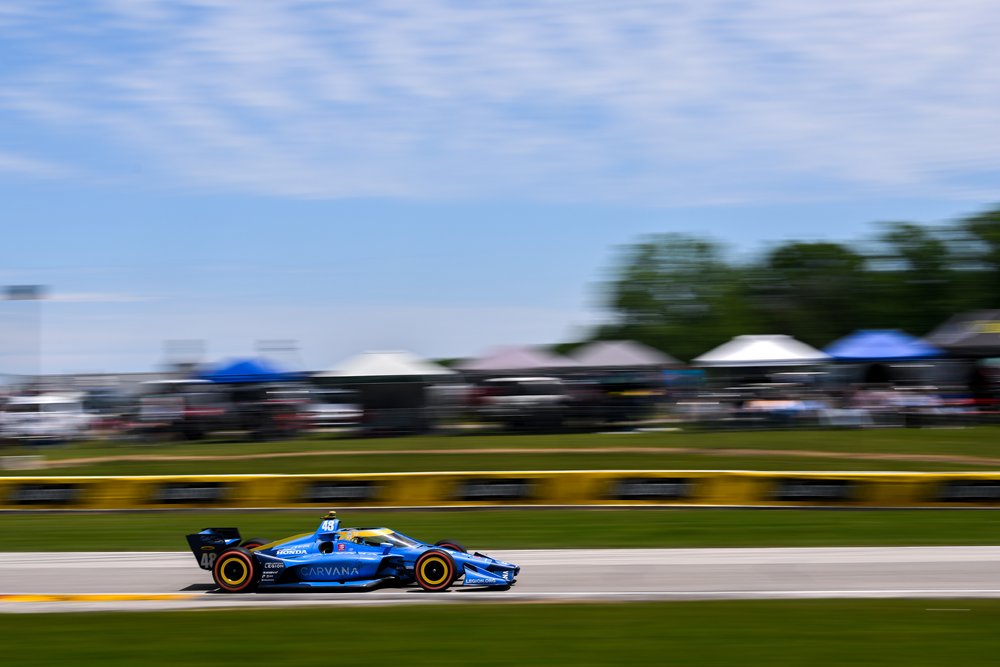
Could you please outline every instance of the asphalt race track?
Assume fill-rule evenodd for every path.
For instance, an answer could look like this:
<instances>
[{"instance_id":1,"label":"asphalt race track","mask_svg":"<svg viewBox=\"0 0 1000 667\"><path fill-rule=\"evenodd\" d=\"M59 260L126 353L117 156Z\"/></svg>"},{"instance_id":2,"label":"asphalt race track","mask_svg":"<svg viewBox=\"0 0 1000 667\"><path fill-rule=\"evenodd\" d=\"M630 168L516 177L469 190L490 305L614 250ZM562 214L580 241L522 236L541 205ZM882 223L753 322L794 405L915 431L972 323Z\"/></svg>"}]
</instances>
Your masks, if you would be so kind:
<instances>
[{"instance_id":1,"label":"asphalt race track","mask_svg":"<svg viewBox=\"0 0 1000 667\"><path fill-rule=\"evenodd\" d=\"M191 553L110 552L106 553L0 553L0 612L180 609L223 606L244 607L522 601L627 601L650 600L820 598L938 598L1000 597L1000 547L896 547L892 548L615 549L498 551L491 554L522 566L521 578L512 590L500 592L455 588L445 593L426 593L418 589L386 589L368 592L279 593L228 595L215 592L210 573L199 569Z\"/></svg>"}]
</instances>

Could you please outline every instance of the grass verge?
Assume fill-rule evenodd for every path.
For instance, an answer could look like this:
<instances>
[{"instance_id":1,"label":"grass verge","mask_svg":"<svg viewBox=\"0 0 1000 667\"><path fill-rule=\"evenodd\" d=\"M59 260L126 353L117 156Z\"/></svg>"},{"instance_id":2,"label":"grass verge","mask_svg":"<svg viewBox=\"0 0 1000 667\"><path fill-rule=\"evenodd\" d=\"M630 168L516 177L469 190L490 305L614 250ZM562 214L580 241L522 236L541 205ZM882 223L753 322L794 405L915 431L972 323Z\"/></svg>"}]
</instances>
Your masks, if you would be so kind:
<instances>
[{"instance_id":1,"label":"grass verge","mask_svg":"<svg viewBox=\"0 0 1000 667\"><path fill-rule=\"evenodd\" d=\"M853 665L931 665L994 666L1000 645L1000 600L812 601L642 603L614 605L434 605L415 608L369 608L296 610L20 615L5 616L0 648L7 661L20 666L61 664L94 665L262 664L278 661L302 665L360 662L450 665L683 665L689 667L731 665L809 665L813 667Z\"/></svg>"},{"instance_id":2,"label":"grass verge","mask_svg":"<svg viewBox=\"0 0 1000 667\"><path fill-rule=\"evenodd\" d=\"M526 447L548 448L553 447L591 448L643 446L689 447L698 449L713 448L815 449L832 452L941 453L1000 457L1000 425L952 429L914 429L898 428L855 430L719 431L690 431L511 435L507 434L442 435L384 438L360 438L337 436L333 434L312 434L288 440L258 442L214 440L187 443L139 444L127 442L89 441L60 447L18 448L21 452L33 451L52 459L103 456L158 454L196 455L237 455L273 452L299 452L337 450L409 450Z\"/></svg>"},{"instance_id":3,"label":"grass verge","mask_svg":"<svg viewBox=\"0 0 1000 667\"><path fill-rule=\"evenodd\" d=\"M497 454L475 453L454 454L348 455L198 462L194 461L126 461L28 471L4 471L5 476L125 475L214 474L293 474L451 471L537 470L595 470L608 469L631 470L695 470L699 469L817 471L977 471L981 472L999 470L1000 464L944 463L940 462L856 459L846 455L838 457L797 457L779 454L763 456L731 456L716 454L657 454L588 452L584 451L557 454Z\"/></svg>"},{"instance_id":4,"label":"grass verge","mask_svg":"<svg viewBox=\"0 0 1000 667\"><path fill-rule=\"evenodd\" d=\"M340 513L346 525L388 526L419 539L434 541L444 538L456 539L475 549L534 548L840 546L1000 545L1000 510L750 510L682 509L678 510L598 510L360 511ZM9 551L185 551L184 535L211 526L237 526L244 536L275 539L313 529L319 518L318 511L288 512L232 512L186 511L165 513L84 514L0 514L0 550Z\"/></svg>"},{"instance_id":5,"label":"grass verge","mask_svg":"<svg viewBox=\"0 0 1000 667\"><path fill-rule=\"evenodd\" d=\"M599 468L682 469L868 470L941 471L1000 469L1000 427L981 427L964 429L884 429L863 431L687 432L597 434L440 436L381 439L355 439L313 435L286 441L245 443L214 441L152 445L99 442L82 443L61 447L6 447L3 454L35 454L53 465L41 471L6 471L10 475L66 475L371 472L393 471ZM673 451L628 453L629 448L668 448ZM920 461L923 456L955 458ZM885 459L862 458L881 454ZM212 461L197 457L223 457ZM279 455L275 458L244 458ZM157 460L168 456L177 460Z\"/></svg>"}]
</instances>

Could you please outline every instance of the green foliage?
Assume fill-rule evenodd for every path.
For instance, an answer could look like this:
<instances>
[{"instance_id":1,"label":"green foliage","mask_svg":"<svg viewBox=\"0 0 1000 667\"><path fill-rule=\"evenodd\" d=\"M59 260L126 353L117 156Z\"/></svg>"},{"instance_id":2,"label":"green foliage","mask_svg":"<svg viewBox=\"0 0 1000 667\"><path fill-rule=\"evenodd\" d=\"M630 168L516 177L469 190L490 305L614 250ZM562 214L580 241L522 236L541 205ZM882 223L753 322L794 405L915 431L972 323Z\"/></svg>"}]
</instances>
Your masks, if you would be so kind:
<instances>
[{"instance_id":1,"label":"green foliage","mask_svg":"<svg viewBox=\"0 0 1000 667\"><path fill-rule=\"evenodd\" d=\"M625 338L638 340L680 356L692 356L735 335L745 323L743 319L744 290L739 270L726 263L721 247L711 241L677 234L665 234L652 237L626 249L616 278L608 288L608 303L620 318L617 323L599 332L598 338Z\"/></svg>"},{"instance_id":2,"label":"green foliage","mask_svg":"<svg viewBox=\"0 0 1000 667\"><path fill-rule=\"evenodd\" d=\"M959 259L944 236L925 227L905 222L885 223L879 240L884 247L872 257L874 267L882 269L872 272L872 292L879 307L878 311L870 313L870 319L879 327L894 327L917 333L927 332L954 313L965 308L960 298L958 265Z\"/></svg>"},{"instance_id":3,"label":"green foliage","mask_svg":"<svg viewBox=\"0 0 1000 667\"><path fill-rule=\"evenodd\" d=\"M975 257L983 266L983 274L990 278L979 286L986 290L994 304L1000 303L1000 207L963 220L962 227L978 246L978 252L973 253Z\"/></svg>"},{"instance_id":4,"label":"green foliage","mask_svg":"<svg viewBox=\"0 0 1000 667\"><path fill-rule=\"evenodd\" d=\"M340 511L341 518L350 525L389 526L415 538L433 541L449 536L479 550L532 548L741 547L996 545L1000 531L1000 512L992 509L928 509L914 510L846 509L838 510L697 508L642 510L614 509L562 510L393 510L373 509ZM204 510L91 514L76 513L69 522L66 514L0 514L0 531L5 535L4 552L58 551L186 551L185 534L210 526L238 526L243 535L275 539L303 532L315 525L323 509L296 511L218 511ZM199 580L194 557L190 563L193 582Z\"/></svg>"},{"instance_id":5,"label":"green foliage","mask_svg":"<svg viewBox=\"0 0 1000 667\"><path fill-rule=\"evenodd\" d=\"M722 246L708 239L674 234L653 235L623 249L606 288L605 303L614 315L614 322L595 331L593 339L631 338L688 360L739 334L785 333L820 347L855 330L865 328L897 328L922 336L954 314L970 309L1000 307L1000 207L937 229L906 222L884 223L873 247L856 247L842 243L789 241L773 248L759 260L740 264L727 261Z\"/></svg>"},{"instance_id":6,"label":"green foliage","mask_svg":"<svg viewBox=\"0 0 1000 667\"><path fill-rule=\"evenodd\" d=\"M796 336L813 344L822 345L829 336L837 337L847 334L864 324L863 302L859 303L856 295L867 292L868 278L865 269L865 258L846 246L827 242L808 243L792 242L778 247L772 251L754 273L755 278L750 285L762 323L768 327L763 333L795 332Z\"/></svg>"}]
</instances>

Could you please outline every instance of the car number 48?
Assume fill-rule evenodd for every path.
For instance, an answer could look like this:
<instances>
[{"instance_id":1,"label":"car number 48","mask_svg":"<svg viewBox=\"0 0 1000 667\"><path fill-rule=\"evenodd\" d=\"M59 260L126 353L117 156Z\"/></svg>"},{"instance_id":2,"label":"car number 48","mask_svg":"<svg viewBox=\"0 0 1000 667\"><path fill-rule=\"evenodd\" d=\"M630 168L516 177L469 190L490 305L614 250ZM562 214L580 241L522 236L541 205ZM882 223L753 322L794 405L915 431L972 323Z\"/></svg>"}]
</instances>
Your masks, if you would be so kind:
<instances>
[{"instance_id":1,"label":"car number 48","mask_svg":"<svg viewBox=\"0 0 1000 667\"><path fill-rule=\"evenodd\" d=\"M201 565L203 568L210 569L214 566L214 563L217 557L217 553L203 553L201 556Z\"/></svg>"}]
</instances>

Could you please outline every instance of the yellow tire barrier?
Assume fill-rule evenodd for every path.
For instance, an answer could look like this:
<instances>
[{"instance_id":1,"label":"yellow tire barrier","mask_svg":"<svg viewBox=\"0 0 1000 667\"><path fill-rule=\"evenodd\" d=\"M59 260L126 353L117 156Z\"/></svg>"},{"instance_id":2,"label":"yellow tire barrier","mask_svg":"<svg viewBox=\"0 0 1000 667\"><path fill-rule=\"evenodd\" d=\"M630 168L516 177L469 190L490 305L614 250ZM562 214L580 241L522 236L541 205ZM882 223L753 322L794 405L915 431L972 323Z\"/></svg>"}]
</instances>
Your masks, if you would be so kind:
<instances>
[{"instance_id":1,"label":"yellow tire barrier","mask_svg":"<svg viewBox=\"0 0 1000 667\"><path fill-rule=\"evenodd\" d=\"M771 472L675 470L605 470L579 471L435 472L362 474L69 477L0 477L0 510L227 508L560 506L734 506L885 507L1000 507L1000 473Z\"/></svg>"}]
</instances>

